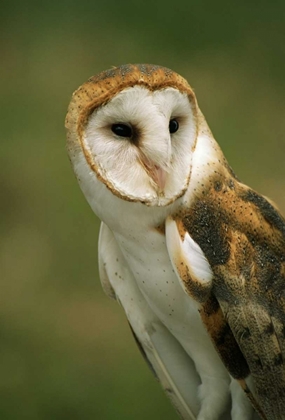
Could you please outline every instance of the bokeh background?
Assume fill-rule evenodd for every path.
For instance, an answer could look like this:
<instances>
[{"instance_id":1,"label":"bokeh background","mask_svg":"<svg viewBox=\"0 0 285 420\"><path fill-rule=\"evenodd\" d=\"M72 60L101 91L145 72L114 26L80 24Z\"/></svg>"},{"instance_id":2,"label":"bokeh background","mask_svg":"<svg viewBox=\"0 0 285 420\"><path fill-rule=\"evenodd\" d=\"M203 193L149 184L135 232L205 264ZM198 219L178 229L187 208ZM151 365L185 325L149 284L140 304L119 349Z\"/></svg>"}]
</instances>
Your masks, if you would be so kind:
<instances>
[{"instance_id":1,"label":"bokeh background","mask_svg":"<svg viewBox=\"0 0 285 420\"><path fill-rule=\"evenodd\" d=\"M178 417L144 363L134 343L121 308L102 293L97 268L97 241L99 222L88 206L76 183L65 150L64 118L72 92L89 77L114 65L142 62L165 65L182 74L195 89L201 109L229 161L241 179L277 202L284 214L285 203L285 1L237 1L157 0L133 1L129 0L31 1L1 1L0 22L1 152L0 156L1 220L0 262L1 276L0 305L0 418L38 420L63 419L134 420L155 419L174 420Z\"/></svg>"}]
</instances>

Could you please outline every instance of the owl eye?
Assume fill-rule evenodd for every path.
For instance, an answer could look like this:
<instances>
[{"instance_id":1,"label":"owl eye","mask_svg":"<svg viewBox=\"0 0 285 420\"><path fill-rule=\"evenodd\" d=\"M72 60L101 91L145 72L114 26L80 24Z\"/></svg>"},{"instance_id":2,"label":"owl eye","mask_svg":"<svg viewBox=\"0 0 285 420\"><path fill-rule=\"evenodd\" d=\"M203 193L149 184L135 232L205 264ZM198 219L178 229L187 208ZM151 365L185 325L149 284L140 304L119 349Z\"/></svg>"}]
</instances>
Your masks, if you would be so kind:
<instances>
[{"instance_id":1,"label":"owl eye","mask_svg":"<svg viewBox=\"0 0 285 420\"><path fill-rule=\"evenodd\" d=\"M111 128L112 132L118 136L126 138L128 138L132 137L133 131L132 132L132 127L128 125L120 123L115 123L117 124L112 124Z\"/></svg>"},{"instance_id":2,"label":"owl eye","mask_svg":"<svg viewBox=\"0 0 285 420\"><path fill-rule=\"evenodd\" d=\"M172 134L178 131L179 127L179 124L177 120L175 119L171 119L169 123L169 132Z\"/></svg>"}]
</instances>

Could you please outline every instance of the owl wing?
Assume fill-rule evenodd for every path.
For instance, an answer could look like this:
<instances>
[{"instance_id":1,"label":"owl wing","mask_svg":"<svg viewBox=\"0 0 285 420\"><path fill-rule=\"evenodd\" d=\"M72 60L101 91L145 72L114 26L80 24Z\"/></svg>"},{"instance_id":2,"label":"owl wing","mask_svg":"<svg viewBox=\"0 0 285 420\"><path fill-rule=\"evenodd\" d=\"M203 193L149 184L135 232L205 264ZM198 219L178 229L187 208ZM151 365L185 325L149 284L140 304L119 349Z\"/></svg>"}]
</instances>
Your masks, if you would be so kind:
<instances>
[{"instance_id":1,"label":"owl wing","mask_svg":"<svg viewBox=\"0 0 285 420\"><path fill-rule=\"evenodd\" d=\"M201 317L223 362L232 376L240 382L256 410L263 419L283 419L285 410L285 371L284 367L285 349L285 316L283 294L285 283L285 255L283 222L281 216L269 214L269 210L273 213L277 211L268 203L267 212L262 212L254 206L250 206L251 220L245 219L251 225L247 232L242 223L234 222L219 215L219 220L214 217L215 208L210 208L212 214L203 215L203 223L199 224L195 217L187 214L176 218L169 217L166 222L166 238L169 254L174 268L184 290L199 303ZM255 388L251 391L246 382L250 374ZM221 236L214 238L209 236L209 232L214 231ZM224 221L226 226L222 229L220 220ZM254 235L250 232L259 232ZM208 205L204 203L204 209ZM219 245L216 249L215 244Z\"/></svg>"},{"instance_id":2,"label":"owl wing","mask_svg":"<svg viewBox=\"0 0 285 420\"><path fill-rule=\"evenodd\" d=\"M186 420L195 420L199 409L199 403L197 395L197 391L200 381L192 361L178 342L168 330L160 321L153 312L138 288L112 232L106 225L102 222L99 239L99 268L100 278L104 289L110 297L115 297L123 307L135 338L141 352L164 389L166 393L182 418Z\"/></svg>"}]
</instances>

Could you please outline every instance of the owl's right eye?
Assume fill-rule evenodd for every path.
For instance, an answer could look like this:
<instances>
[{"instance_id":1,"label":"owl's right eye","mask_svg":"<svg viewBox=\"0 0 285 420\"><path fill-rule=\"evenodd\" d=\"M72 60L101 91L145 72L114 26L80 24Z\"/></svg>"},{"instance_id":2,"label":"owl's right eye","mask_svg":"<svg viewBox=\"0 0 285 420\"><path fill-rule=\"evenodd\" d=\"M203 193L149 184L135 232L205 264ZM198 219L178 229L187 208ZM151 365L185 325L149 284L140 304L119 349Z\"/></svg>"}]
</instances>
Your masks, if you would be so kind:
<instances>
[{"instance_id":1,"label":"owl's right eye","mask_svg":"<svg viewBox=\"0 0 285 420\"><path fill-rule=\"evenodd\" d=\"M115 123L117 124L112 124L111 128L112 132L118 136L126 138L131 138L133 133L132 127L128 125L120 123Z\"/></svg>"}]
</instances>

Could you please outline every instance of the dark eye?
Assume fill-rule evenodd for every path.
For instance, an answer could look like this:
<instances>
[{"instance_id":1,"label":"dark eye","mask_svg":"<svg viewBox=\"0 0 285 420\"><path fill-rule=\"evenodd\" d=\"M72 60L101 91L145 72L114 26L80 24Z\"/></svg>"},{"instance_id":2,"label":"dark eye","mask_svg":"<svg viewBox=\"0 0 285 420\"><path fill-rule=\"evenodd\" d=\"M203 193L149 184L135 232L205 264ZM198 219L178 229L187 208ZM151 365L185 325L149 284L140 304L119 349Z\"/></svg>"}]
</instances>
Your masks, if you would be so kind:
<instances>
[{"instance_id":1,"label":"dark eye","mask_svg":"<svg viewBox=\"0 0 285 420\"><path fill-rule=\"evenodd\" d=\"M176 132L177 132L177 131L179 128L179 124L177 120L175 119L171 119L169 123L169 132L172 134Z\"/></svg>"},{"instance_id":2,"label":"dark eye","mask_svg":"<svg viewBox=\"0 0 285 420\"><path fill-rule=\"evenodd\" d=\"M112 126L111 128L113 133L121 137L128 138L132 137L133 131L132 132L132 127L128 125L120 123L115 123L117 124L112 124Z\"/></svg>"}]
</instances>

